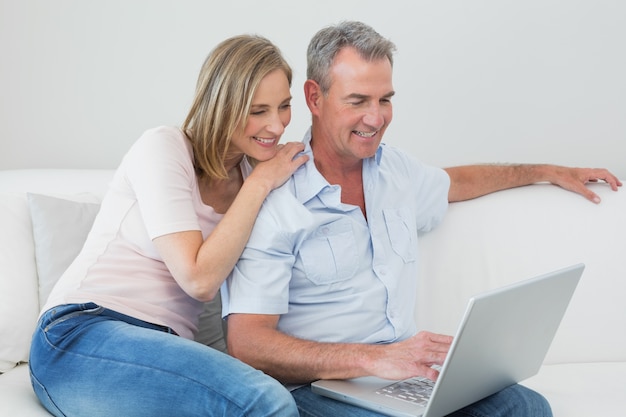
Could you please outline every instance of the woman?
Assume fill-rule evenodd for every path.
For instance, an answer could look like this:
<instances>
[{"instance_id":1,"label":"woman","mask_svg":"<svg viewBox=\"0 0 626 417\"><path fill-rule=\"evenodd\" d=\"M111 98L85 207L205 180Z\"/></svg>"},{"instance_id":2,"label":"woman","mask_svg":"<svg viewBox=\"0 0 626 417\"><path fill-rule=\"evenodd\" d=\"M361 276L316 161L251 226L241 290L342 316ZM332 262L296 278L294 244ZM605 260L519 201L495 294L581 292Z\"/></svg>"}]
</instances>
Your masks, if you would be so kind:
<instances>
[{"instance_id":1,"label":"woman","mask_svg":"<svg viewBox=\"0 0 626 417\"><path fill-rule=\"evenodd\" d=\"M30 365L33 388L43 405L55 416L233 416L298 415L291 395L278 382L229 356L193 341L202 302L212 300L242 251L263 200L271 190L282 184L308 158L296 155L304 149L302 143L277 144L291 118L290 101L291 70L277 48L261 36L238 36L220 43L207 58L200 73L195 99L182 128L162 127L149 130L129 149L116 173L83 250L57 283L42 311L31 349Z\"/></svg>"}]
</instances>

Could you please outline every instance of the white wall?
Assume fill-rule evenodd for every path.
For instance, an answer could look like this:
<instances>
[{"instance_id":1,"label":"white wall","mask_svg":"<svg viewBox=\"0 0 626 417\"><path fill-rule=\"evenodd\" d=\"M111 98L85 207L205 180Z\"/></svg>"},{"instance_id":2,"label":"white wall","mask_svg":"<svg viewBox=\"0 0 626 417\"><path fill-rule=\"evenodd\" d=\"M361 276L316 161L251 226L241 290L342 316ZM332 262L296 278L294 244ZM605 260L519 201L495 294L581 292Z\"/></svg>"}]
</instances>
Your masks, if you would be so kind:
<instances>
[{"instance_id":1,"label":"white wall","mask_svg":"<svg viewBox=\"0 0 626 417\"><path fill-rule=\"evenodd\" d=\"M385 140L405 148L424 161L439 166L481 162L549 162L572 165L604 166L626 179L626 3L620 0L424 1L317 0L303 3L290 0L226 0L220 3L204 0L0 0L0 168L76 167L115 168L129 145L147 128L162 124L180 124L188 109L200 65L211 48L222 39L240 33L260 33L278 44L295 70L293 120L284 138L300 140L309 120L301 93L305 70L305 51L309 38L321 27L345 19L363 20L396 43L394 119Z\"/></svg>"}]
</instances>

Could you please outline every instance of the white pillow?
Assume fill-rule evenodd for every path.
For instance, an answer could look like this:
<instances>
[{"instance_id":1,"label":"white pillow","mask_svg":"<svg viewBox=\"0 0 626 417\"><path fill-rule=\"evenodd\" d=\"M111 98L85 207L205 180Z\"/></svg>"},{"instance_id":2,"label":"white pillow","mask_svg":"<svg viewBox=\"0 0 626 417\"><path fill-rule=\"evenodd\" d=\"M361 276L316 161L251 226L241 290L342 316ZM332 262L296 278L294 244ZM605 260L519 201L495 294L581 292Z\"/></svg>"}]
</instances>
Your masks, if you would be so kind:
<instances>
[{"instance_id":1,"label":"white pillow","mask_svg":"<svg viewBox=\"0 0 626 417\"><path fill-rule=\"evenodd\" d=\"M40 307L44 304L51 290L59 278L81 250L100 207L98 203L75 201L43 195L28 193L27 197L32 220L35 249L37 271L39 279L39 297ZM84 198L95 198L88 195Z\"/></svg>"},{"instance_id":2,"label":"white pillow","mask_svg":"<svg viewBox=\"0 0 626 417\"><path fill-rule=\"evenodd\" d=\"M37 277L34 261L34 251L31 224L26 199L24 193L0 193L0 200L0 318L0 373L5 372L14 367L19 362L26 361L28 357L30 342L37 317L39 308L37 294Z\"/></svg>"}]
</instances>

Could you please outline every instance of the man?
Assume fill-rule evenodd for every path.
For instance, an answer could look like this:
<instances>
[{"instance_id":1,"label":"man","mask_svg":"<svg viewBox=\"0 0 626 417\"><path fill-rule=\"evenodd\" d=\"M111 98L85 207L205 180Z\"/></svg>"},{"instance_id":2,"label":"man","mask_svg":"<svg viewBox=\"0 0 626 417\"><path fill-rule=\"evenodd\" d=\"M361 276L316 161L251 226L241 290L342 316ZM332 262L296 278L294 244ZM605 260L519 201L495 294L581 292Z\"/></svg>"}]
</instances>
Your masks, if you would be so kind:
<instances>
[{"instance_id":1,"label":"man","mask_svg":"<svg viewBox=\"0 0 626 417\"><path fill-rule=\"evenodd\" d=\"M598 202L598 197L585 187L587 181L605 180L615 190L622 184L604 169L574 169L549 165L471 166L443 170L423 165L405 153L380 143L392 116L392 62L393 44L362 23L347 22L317 32L309 46L305 97L312 115L312 127L305 139L305 152L310 158L284 186L274 191L265 201L247 245L223 291L224 315L228 317L228 346L231 354L287 384L304 384L291 392L304 416L364 416L377 414L310 393L309 382L323 378L349 378L370 375L396 379L420 375L436 380L438 373L431 365L442 364L453 339L449 336L416 330L413 317L417 270L417 233L430 230L442 220L448 203L473 198L502 189L548 181ZM551 415L548 403L538 394L517 384L456 413L469 411L475 416Z\"/></svg>"}]
</instances>

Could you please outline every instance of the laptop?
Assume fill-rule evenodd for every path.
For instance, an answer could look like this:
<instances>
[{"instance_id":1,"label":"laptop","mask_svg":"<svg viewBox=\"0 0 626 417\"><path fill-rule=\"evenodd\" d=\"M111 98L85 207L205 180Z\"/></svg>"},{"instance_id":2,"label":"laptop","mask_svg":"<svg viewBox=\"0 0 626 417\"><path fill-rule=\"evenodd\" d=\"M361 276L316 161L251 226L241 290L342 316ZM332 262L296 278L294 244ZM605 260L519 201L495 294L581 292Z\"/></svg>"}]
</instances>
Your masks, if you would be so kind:
<instances>
[{"instance_id":1,"label":"laptop","mask_svg":"<svg viewBox=\"0 0 626 417\"><path fill-rule=\"evenodd\" d=\"M392 381L374 377L366 377L343 380L320 380L311 384L312 392L391 416L413 416L436 417L444 416L536 374L539 370L584 269L584 264L577 264L559 270L476 295L470 299L436 383L420 377L402 381ZM424 382L430 383L431 387L424 404L420 404L402 387L408 384L419 384Z\"/></svg>"}]
</instances>

